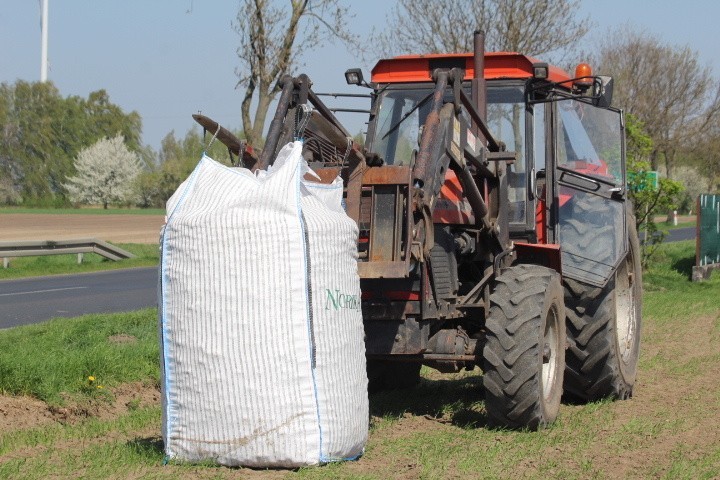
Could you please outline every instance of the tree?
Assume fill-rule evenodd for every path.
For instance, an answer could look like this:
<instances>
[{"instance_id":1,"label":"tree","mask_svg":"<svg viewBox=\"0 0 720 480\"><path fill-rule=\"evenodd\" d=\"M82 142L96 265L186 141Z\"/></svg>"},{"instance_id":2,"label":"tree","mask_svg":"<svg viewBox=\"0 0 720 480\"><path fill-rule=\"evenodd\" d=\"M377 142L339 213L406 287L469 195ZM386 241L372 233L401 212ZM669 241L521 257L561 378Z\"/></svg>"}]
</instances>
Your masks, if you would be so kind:
<instances>
[{"instance_id":1,"label":"tree","mask_svg":"<svg viewBox=\"0 0 720 480\"><path fill-rule=\"evenodd\" d=\"M20 194L19 189L15 186L12 178L11 177L0 174L0 204L11 205L15 205L19 203L22 198Z\"/></svg>"},{"instance_id":2,"label":"tree","mask_svg":"<svg viewBox=\"0 0 720 480\"><path fill-rule=\"evenodd\" d=\"M130 151L126 146L124 139L120 134L111 139L101 139L93 145L80 151L75 163L76 176L69 177L65 186L72 201L87 204L102 204L106 210L110 203L121 204L133 201L134 183L141 169L138 154Z\"/></svg>"},{"instance_id":3,"label":"tree","mask_svg":"<svg viewBox=\"0 0 720 480\"><path fill-rule=\"evenodd\" d=\"M478 29L486 32L486 50L491 51L514 51L529 55L558 55L574 47L589 29L589 19L576 17L579 0L458 0L446 2L437 2L433 0L399 0L393 11L388 27L377 37L383 55L394 55L400 53L440 53L473 51L473 32Z\"/></svg>"},{"instance_id":4,"label":"tree","mask_svg":"<svg viewBox=\"0 0 720 480\"><path fill-rule=\"evenodd\" d=\"M58 182L64 180L65 174L72 169L72 157L67 156L65 150L74 139L68 134L61 144L56 131L75 121L75 104L71 102L64 102L56 88L50 83L31 83L19 81L14 85L0 84L0 101L3 105L0 121L2 128L2 138L0 144L0 156L3 170L0 174L14 178L25 199L35 199L51 196L54 189L59 187Z\"/></svg>"},{"instance_id":5,"label":"tree","mask_svg":"<svg viewBox=\"0 0 720 480\"><path fill-rule=\"evenodd\" d=\"M139 206L144 207L164 207L165 203L181 183L190 175L200 159L204 150L213 159L229 165L229 155L225 146L217 140L208 146L213 133L207 132L205 139L199 132L197 128L191 128L182 139L176 137L173 130L162 139L159 155L159 165L152 165L145 169L139 176L136 183L137 192L136 199Z\"/></svg>"},{"instance_id":6,"label":"tree","mask_svg":"<svg viewBox=\"0 0 720 480\"><path fill-rule=\"evenodd\" d=\"M139 150L141 142L141 118L136 112L124 113L120 107L111 103L108 94L103 90L91 93L87 99L77 96L63 98L52 83L18 81L14 84L0 84L0 177L12 179L12 185L4 187L11 193L6 199L19 203L18 194L25 204L64 203L65 197L64 184L68 176L75 173L73 163L80 150L107 136L122 134L131 150Z\"/></svg>"},{"instance_id":7,"label":"tree","mask_svg":"<svg viewBox=\"0 0 720 480\"><path fill-rule=\"evenodd\" d=\"M691 148L688 153L688 164L693 164L708 181L708 192L713 193L720 193L720 122L712 122L691 144Z\"/></svg>"},{"instance_id":8,"label":"tree","mask_svg":"<svg viewBox=\"0 0 720 480\"><path fill-rule=\"evenodd\" d=\"M720 85L711 74L711 70L700 63L697 52L687 47L675 47L661 42L656 38L646 33L639 33L626 27L607 35L599 51L598 70L613 76L615 81L614 104L622 107L642 121L645 129L653 141L653 147L648 157L653 170L658 170L661 160L665 165L668 176L673 178L673 168L680 152L689 148L706 129L717 122L720 111Z\"/></svg>"},{"instance_id":9,"label":"tree","mask_svg":"<svg viewBox=\"0 0 720 480\"><path fill-rule=\"evenodd\" d=\"M684 213L692 215L695 210L696 205L696 201L699 195L710 192L711 186L711 178L702 174L697 168L687 165L680 165L675 167L674 172L675 180L683 185L684 189L678 201L678 211Z\"/></svg>"},{"instance_id":10,"label":"tree","mask_svg":"<svg viewBox=\"0 0 720 480\"><path fill-rule=\"evenodd\" d=\"M288 9L276 6L277 1L267 0L242 0L234 27L240 36L240 45L236 51L241 64L236 72L239 78L238 86L245 89L241 109L244 132L249 144L259 147L262 143L262 133L270 104L282 88L281 79L291 72L304 52L335 38L350 44L354 41L346 28L349 17L349 7L341 6L340 0L290 0ZM251 105L256 102L254 119L251 119Z\"/></svg>"},{"instance_id":11,"label":"tree","mask_svg":"<svg viewBox=\"0 0 720 480\"><path fill-rule=\"evenodd\" d=\"M665 237L665 233L659 230L654 220L655 215L675 209L684 186L678 182L665 178L659 178L657 186L650 180L649 173L651 169L649 158L654 148L653 141L644 129L644 125L633 114L627 114L626 119L626 145L628 189L633 208L637 232L641 234L641 264L646 267L649 259L655 252Z\"/></svg>"}]
</instances>

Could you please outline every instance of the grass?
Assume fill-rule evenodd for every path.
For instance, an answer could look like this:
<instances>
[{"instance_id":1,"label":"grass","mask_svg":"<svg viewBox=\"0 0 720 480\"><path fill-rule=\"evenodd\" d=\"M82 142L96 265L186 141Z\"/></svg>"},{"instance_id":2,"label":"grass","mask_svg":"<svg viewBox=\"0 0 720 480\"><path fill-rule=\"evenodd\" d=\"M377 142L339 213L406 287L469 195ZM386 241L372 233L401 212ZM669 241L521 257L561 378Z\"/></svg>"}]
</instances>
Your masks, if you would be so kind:
<instances>
[{"instance_id":1,"label":"grass","mask_svg":"<svg viewBox=\"0 0 720 480\"><path fill-rule=\"evenodd\" d=\"M0 207L0 214L68 214L93 215L165 215L165 209L150 208L146 209L130 208L111 208L105 209L99 208L34 208L12 207Z\"/></svg>"},{"instance_id":2,"label":"grass","mask_svg":"<svg viewBox=\"0 0 720 480\"><path fill-rule=\"evenodd\" d=\"M116 419L106 420L95 418L90 418L86 421L71 425L58 424L39 428L33 428L11 434L0 434L0 455L13 451L35 447L42 445L49 445L63 441L69 441L81 439L96 439L115 431L140 429L151 426L157 421L160 415L160 410L158 406L133 410L126 415L122 415ZM0 478L8 478L1 475Z\"/></svg>"},{"instance_id":3,"label":"grass","mask_svg":"<svg viewBox=\"0 0 720 480\"><path fill-rule=\"evenodd\" d=\"M680 229L685 228L696 227L696 221L690 222L680 222L676 225L672 225L671 223L663 222L657 223L658 229L666 232L670 230Z\"/></svg>"},{"instance_id":4,"label":"grass","mask_svg":"<svg viewBox=\"0 0 720 480\"><path fill-rule=\"evenodd\" d=\"M59 255L53 255L11 258L8 269L0 268L0 280L48 275L65 274L71 274L125 268L151 266L157 265L159 261L159 247L155 244L116 244L120 247L136 255L136 258L115 261L109 260L96 254L85 254L82 263L77 264L77 254Z\"/></svg>"},{"instance_id":5,"label":"grass","mask_svg":"<svg viewBox=\"0 0 720 480\"><path fill-rule=\"evenodd\" d=\"M704 282L691 282L692 269L695 259L695 241L676 242L662 245L652 260L652 264L648 272L644 274L645 295L644 300L644 314L658 321L662 322L686 317L689 311L696 315L705 315L717 311L720 307L720 272L714 272L709 280Z\"/></svg>"},{"instance_id":6,"label":"grass","mask_svg":"<svg viewBox=\"0 0 720 480\"><path fill-rule=\"evenodd\" d=\"M6 453L7 459L0 462L0 478L118 478L120 472L130 473L140 465L149 465L160 466L163 457L157 454L157 449L150 439L124 440L124 435L154 428L160 420L160 407L152 407L133 411L112 420L102 420L91 418L84 422L72 425L57 424L50 427L33 429L9 434L0 434L0 459ZM147 453L149 449L154 454L150 464ZM82 451L80 455L75 454L77 450Z\"/></svg>"},{"instance_id":7,"label":"grass","mask_svg":"<svg viewBox=\"0 0 720 480\"><path fill-rule=\"evenodd\" d=\"M626 474L641 478L720 478L720 436L716 433L720 408L720 389L715 382L697 383L720 368L720 355L711 348L697 353L677 339L701 329L710 341L720 339L720 276L715 272L709 282L693 283L689 279L695 247L691 241L664 245L645 276L643 355L636 398L623 402L602 401L583 405L563 405L557 422L541 433L487 429L480 371L443 376L424 368L421 384L412 390L371 394L371 428L366 453L360 461L292 471L267 471L220 468L207 464L186 465L173 462L164 466L160 429L160 407L128 403L126 413L111 419L91 418L75 423L0 433L0 478L25 478L62 477L326 479L445 478L612 478ZM95 315L0 331L0 391L29 394L53 403L94 395L87 387L87 377L91 375L108 387L134 381L157 382L159 374L155 310L146 310L130 314ZM115 344L108 340L119 333L137 338L134 344Z\"/></svg>"},{"instance_id":8,"label":"grass","mask_svg":"<svg viewBox=\"0 0 720 480\"><path fill-rule=\"evenodd\" d=\"M88 315L72 319L57 319L39 324L0 331L0 393L16 395L30 395L53 405L63 404L67 398L97 395L93 387L100 385L107 387L133 381L159 381L158 357L159 352L155 309L147 309L132 313ZM113 336L125 336L132 341L114 342ZM87 378L91 376L95 378L91 383Z\"/></svg>"}]
</instances>

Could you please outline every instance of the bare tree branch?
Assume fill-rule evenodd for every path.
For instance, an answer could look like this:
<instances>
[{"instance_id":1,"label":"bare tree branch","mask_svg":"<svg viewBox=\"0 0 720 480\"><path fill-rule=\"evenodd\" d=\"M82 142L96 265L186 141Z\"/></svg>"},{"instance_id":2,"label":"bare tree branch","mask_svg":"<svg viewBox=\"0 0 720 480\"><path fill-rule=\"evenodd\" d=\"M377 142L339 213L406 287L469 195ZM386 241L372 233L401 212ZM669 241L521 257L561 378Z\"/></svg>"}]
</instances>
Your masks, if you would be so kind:
<instances>
[{"instance_id":1,"label":"bare tree branch","mask_svg":"<svg viewBox=\"0 0 720 480\"><path fill-rule=\"evenodd\" d=\"M297 66L304 53L333 40L339 40L349 46L360 48L355 38L348 30L348 21L352 18L349 7L343 6L341 0L291 0L283 7L278 0L241 0L241 5L233 25L240 38L237 54L241 65L235 70L238 77L238 86L245 88L241 111L244 133L249 143L259 147L262 143L262 132L270 104L281 89L280 80ZM255 107L254 116L251 111Z\"/></svg>"},{"instance_id":2,"label":"bare tree branch","mask_svg":"<svg viewBox=\"0 0 720 480\"><path fill-rule=\"evenodd\" d=\"M626 25L606 35L599 51L598 63L601 70L612 74L615 79L615 103L638 117L644 124L646 130L653 140L654 148L650 155L653 169L657 169L661 160L665 163L668 176L672 178L672 170L677 162L678 152L688 149L709 126L717 121L720 114L720 85L712 78L711 70L700 63L698 53L687 47L678 47L661 43L656 37L644 32L639 32Z\"/></svg>"},{"instance_id":3,"label":"bare tree branch","mask_svg":"<svg viewBox=\"0 0 720 480\"><path fill-rule=\"evenodd\" d=\"M515 51L530 55L560 56L575 48L580 39L587 33L591 22L586 18L577 19L576 14L579 2L575 0L458 0L440 3L433 0L400 0L394 9L387 29L377 35L380 54L384 56L406 53L438 53L472 51L472 33L478 29L485 31L487 50L502 51Z\"/></svg>"}]
</instances>

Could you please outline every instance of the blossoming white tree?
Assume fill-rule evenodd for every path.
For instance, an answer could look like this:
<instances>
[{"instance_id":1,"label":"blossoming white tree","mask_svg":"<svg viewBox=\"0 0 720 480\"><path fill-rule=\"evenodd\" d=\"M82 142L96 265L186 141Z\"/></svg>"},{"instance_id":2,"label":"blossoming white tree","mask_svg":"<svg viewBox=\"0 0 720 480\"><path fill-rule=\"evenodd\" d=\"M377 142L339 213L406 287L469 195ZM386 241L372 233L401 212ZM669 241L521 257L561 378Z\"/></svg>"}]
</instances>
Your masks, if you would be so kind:
<instances>
[{"instance_id":1,"label":"blossoming white tree","mask_svg":"<svg viewBox=\"0 0 720 480\"><path fill-rule=\"evenodd\" d=\"M105 209L112 203L124 203L131 200L134 192L133 184L141 169L139 158L137 154L128 150L124 142L124 138L119 134L112 139L107 138L99 140L95 144L80 151L74 164L77 172L76 176L68 177L68 182L64 185L68 192L70 201L87 204L102 204Z\"/></svg>"}]
</instances>

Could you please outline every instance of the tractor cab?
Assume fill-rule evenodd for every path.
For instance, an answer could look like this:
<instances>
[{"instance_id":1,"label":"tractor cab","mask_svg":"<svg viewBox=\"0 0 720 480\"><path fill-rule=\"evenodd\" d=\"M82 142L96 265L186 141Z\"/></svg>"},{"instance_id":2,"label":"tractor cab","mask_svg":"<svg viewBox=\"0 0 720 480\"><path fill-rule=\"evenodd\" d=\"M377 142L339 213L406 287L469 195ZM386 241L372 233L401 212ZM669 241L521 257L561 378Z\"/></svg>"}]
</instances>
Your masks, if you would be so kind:
<instances>
[{"instance_id":1,"label":"tractor cab","mask_svg":"<svg viewBox=\"0 0 720 480\"><path fill-rule=\"evenodd\" d=\"M485 99L477 107L485 116L488 129L502 148L515 153L514 160L505 165L505 180L492 205L491 185L479 185L491 212L496 214L495 224L506 227L509 240L530 244L559 244L563 275L600 286L604 285L627 250L625 226L625 186L624 143L622 112L609 107L613 81L608 77L594 77L586 64L580 65L574 78L561 70L519 53L485 53L483 79L487 85ZM365 148L388 166L414 166L420 147L421 136L431 109L434 89L433 72L437 69L458 69L465 74L460 86L469 97L473 94L474 59L472 54L399 56L381 61L373 68L370 86L374 88L372 111ZM476 222L467 198L460 195L455 171L447 169L433 215L434 223L461 226ZM483 141L481 134L469 127L462 136L466 143L462 148L475 153L478 149L475 143ZM454 90L448 86L442 100L446 105L454 101ZM471 124L467 110L460 107L458 115ZM497 218L503 203L507 203L503 218ZM595 245L590 252L585 247Z\"/></svg>"}]
</instances>

